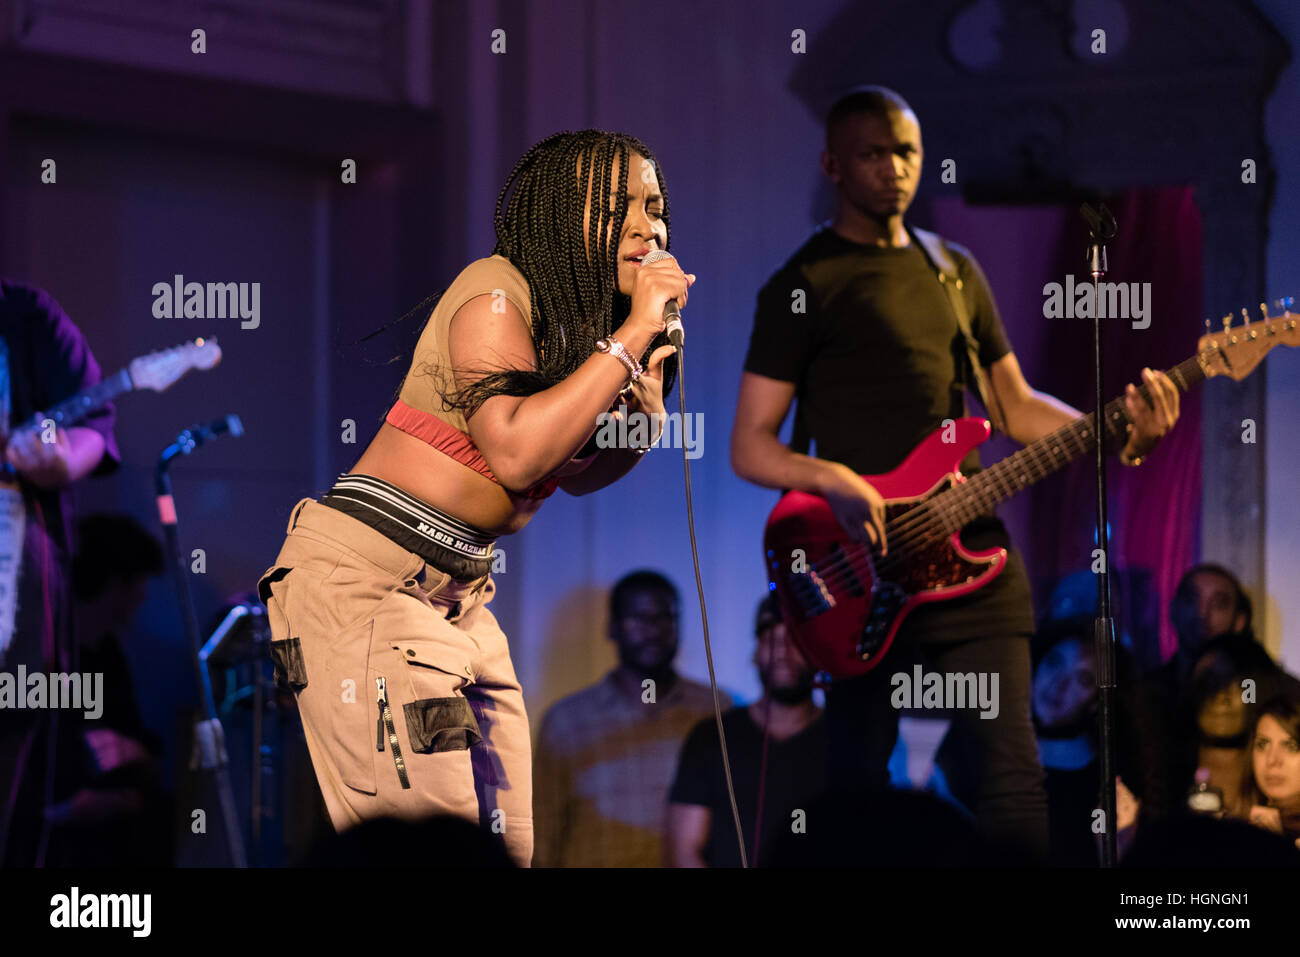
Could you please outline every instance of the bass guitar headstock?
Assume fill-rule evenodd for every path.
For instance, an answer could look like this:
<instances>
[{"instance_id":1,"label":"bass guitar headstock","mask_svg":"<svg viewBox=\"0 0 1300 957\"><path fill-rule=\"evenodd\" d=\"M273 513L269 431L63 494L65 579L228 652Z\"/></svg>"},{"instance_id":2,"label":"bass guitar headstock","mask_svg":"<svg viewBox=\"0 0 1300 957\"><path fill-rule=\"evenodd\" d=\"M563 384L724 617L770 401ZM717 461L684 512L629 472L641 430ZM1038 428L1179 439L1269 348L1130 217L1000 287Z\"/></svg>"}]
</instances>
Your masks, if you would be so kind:
<instances>
[{"instance_id":1,"label":"bass guitar headstock","mask_svg":"<svg viewBox=\"0 0 1300 957\"><path fill-rule=\"evenodd\" d=\"M1251 323L1246 310L1241 311L1246 323L1233 329L1231 314L1223 317L1223 331L1215 333L1208 332L1210 321L1206 319L1207 333L1198 340L1198 362L1207 377L1225 375L1239 381L1247 377L1258 365L1269 351L1277 345L1300 346L1300 314L1291 312L1292 298L1277 301L1277 307L1282 311L1270 316L1264 303L1259 306L1262 317Z\"/></svg>"}]
</instances>

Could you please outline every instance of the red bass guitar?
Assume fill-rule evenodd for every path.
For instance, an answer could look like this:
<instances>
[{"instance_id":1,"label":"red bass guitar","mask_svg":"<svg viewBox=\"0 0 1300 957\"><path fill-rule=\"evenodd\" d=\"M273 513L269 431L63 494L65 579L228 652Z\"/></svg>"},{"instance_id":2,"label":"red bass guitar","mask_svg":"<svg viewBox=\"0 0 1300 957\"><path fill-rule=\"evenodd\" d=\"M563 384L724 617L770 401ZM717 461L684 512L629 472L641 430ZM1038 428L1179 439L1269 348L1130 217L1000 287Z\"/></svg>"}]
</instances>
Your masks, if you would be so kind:
<instances>
[{"instance_id":1,"label":"red bass guitar","mask_svg":"<svg viewBox=\"0 0 1300 957\"><path fill-rule=\"evenodd\" d=\"M863 674L876 667L888 652L904 618L920 604L954 599L983 587L1001 572L1008 558L1005 548L971 552L960 543L958 533L969 521L1095 448L1094 413L1090 413L967 478L957 468L968 452L988 439L992 428L985 419L965 417L925 438L892 472L862 476L884 497L887 554L848 539L825 498L798 490L785 493L769 515L764 534L765 566L791 635L814 668L840 678ZM1248 376L1274 345L1300 345L1299 316L1288 310L1239 327L1200 337L1197 354L1165 373L1183 393L1210 376L1226 375L1238 381ZM1129 420L1121 397L1106 405L1103 417L1111 437L1123 442Z\"/></svg>"}]
</instances>

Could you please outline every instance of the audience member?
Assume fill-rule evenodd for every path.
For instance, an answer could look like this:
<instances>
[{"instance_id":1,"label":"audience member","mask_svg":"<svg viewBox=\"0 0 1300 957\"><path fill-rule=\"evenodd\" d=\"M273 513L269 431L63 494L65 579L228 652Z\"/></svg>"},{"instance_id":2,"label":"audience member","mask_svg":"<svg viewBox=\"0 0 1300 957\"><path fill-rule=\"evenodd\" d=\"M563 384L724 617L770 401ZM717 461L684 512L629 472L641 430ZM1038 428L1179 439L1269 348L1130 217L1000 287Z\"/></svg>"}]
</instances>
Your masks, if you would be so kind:
<instances>
[{"instance_id":1,"label":"audience member","mask_svg":"<svg viewBox=\"0 0 1300 957\"><path fill-rule=\"evenodd\" d=\"M542 717L534 768L535 866L657 867L662 864L666 800L682 740L698 720L715 712L711 688L678 675L672 665L678 649L679 598L675 585L656 571L637 571L618 581L610 596L609 636L617 647L619 664L600 682L556 702ZM721 707L731 707L731 697L719 693Z\"/></svg>"},{"instance_id":2,"label":"audience member","mask_svg":"<svg viewBox=\"0 0 1300 957\"><path fill-rule=\"evenodd\" d=\"M1196 769L1195 752L1202 732L1197 729L1198 717L1193 708L1203 705L1225 712L1230 705L1225 698L1216 707L1205 700L1193 705L1192 673L1203 652L1220 639L1233 639L1224 652L1241 660L1242 666L1259 665L1271 680L1281 672L1253 638L1251 602L1237 578L1225 567L1203 562L1188 569L1181 578L1170 606L1170 618L1178 635L1178 645L1173 655L1163 664L1130 687L1121 686L1121 696L1132 719L1135 736L1132 749L1140 756L1139 775L1128 781L1141 804L1143 821L1155 820L1183 807ZM1215 693L1224 691L1223 677L1216 669L1225 666L1222 658L1202 676L1217 675ZM1226 712L1207 716L1212 725L1226 718Z\"/></svg>"},{"instance_id":3,"label":"audience member","mask_svg":"<svg viewBox=\"0 0 1300 957\"><path fill-rule=\"evenodd\" d=\"M722 719L736 801L750 866L763 866L770 856L775 837L784 832L803 833L814 823L807 820L810 803L825 788L826 732L821 710L812 699L814 671L791 639L772 593L759 604L755 623L756 645L753 658L764 693L757 702L725 712ZM715 718L711 716L698 722L683 745L668 804L668 835L665 863L671 866L739 867L741 862Z\"/></svg>"},{"instance_id":4,"label":"audience member","mask_svg":"<svg viewBox=\"0 0 1300 957\"><path fill-rule=\"evenodd\" d=\"M1300 696L1293 693L1274 697L1260 707L1250 738L1250 761L1246 775L1243 805L1248 821L1293 840L1300 849Z\"/></svg>"},{"instance_id":5,"label":"audience member","mask_svg":"<svg viewBox=\"0 0 1300 957\"><path fill-rule=\"evenodd\" d=\"M171 821L167 797L159 775L162 740L143 724L122 636L146 599L149 579L164 572L164 553L157 539L131 515L99 513L84 517L78 524L78 549L72 563L72 584L76 607L74 626L81 674L94 674L101 683L102 714L92 719L76 711L65 717L61 768L53 801L45 811L52 826L47 862L52 866L101 867L131 865L167 866L171 864Z\"/></svg>"}]
</instances>

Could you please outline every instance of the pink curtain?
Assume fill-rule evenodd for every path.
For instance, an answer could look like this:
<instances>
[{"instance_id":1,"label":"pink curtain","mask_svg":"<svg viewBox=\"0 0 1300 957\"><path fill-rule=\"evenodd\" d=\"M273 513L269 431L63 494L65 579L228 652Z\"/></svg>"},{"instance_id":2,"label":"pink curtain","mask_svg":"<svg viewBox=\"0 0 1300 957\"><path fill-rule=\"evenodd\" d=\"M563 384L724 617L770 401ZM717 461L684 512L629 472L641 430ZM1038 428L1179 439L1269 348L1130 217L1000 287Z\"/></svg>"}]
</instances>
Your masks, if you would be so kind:
<instances>
[{"instance_id":1,"label":"pink curtain","mask_svg":"<svg viewBox=\"0 0 1300 957\"><path fill-rule=\"evenodd\" d=\"M1177 643L1167 612L1178 578L1199 556L1202 457L1200 389L1180 395L1180 421L1174 430L1139 468L1126 468L1109 459L1107 475L1113 559L1122 579L1113 600L1134 638L1157 645L1134 649L1150 663L1169 657ZM1196 340L1203 333L1202 222L1190 187L1132 189L1108 203L1119 223L1119 235L1107 245L1111 267L1107 281L1151 283L1150 326L1142 331L1121 320L1103 321L1106 399L1118 394L1126 382L1139 383L1142 366L1166 370L1194 353ZM1073 323L1055 355L1060 363L1061 384L1056 394L1083 411L1092 410L1091 332L1089 320L1061 320ZM1059 502L1060 513L1095 521L1095 481L1091 462L1074 464L1067 470L1064 492ZM1058 540L1057 574L1078 569L1076 535ZM1077 265L1073 270L1077 282L1084 270Z\"/></svg>"},{"instance_id":2,"label":"pink curtain","mask_svg":"<svg viewBox=\"0 0 1300 957\"><path fill-rule=\"evenodd\" d=\"M1087 412L1093 408L1092 320L1043 318L1044 286L1073 274L1076 285L1089 281L1084 258L1087 232L1075 206L972 207L957 199L938 198L924 210L934 229L971 249L988 276L1013 348L1030 385ZM1109 508L1112 554L1112 604L1121 630L1129 634L1141 664L1154 665L1172 653L1176 639L1168 620L1168 608L1177 579L1199 554L1201 481L1200 392L1181 395L1181 422L1142 466L1132 470L1108 459ZM1140 368L1167 369L1193 354L1203 327L1201 218L1189 187L1132 188L1106 201L1118 221L1119 233L1108 245L1110 282L1150 283L1150 326L1135 330L1128 319L1103 320L1104 393L1108 402L1129 382L1140 383ZM1095 524L1095 481L1090 457L1075 463L999 509L1029 568L1038 616L1045 614L1053 588L1066 576L1090 570ZM982 450L986 466L1017 448L1011 441L997 438Z\"/></svg>"}]
</instances>

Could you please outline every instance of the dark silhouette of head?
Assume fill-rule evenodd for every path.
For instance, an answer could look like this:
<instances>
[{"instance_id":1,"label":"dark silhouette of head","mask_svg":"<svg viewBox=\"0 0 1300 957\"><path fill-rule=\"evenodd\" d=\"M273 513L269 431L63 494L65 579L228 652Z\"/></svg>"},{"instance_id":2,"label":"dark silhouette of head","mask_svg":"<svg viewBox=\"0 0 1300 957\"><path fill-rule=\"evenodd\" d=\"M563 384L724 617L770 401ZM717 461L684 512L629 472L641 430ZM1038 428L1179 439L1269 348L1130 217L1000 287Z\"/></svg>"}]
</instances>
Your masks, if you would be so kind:
<instances>
[{"instance_id":1,"label":"dark silhouette of head","mask_svg":"<svg viewBox=\"0 0 1300 957\"><path fill-rule=\"evenodd\" d=\"M1200 563L1189 568L1180 579L1170 606L1171 621L1179 637L1179 653L1185 656L1193 655L1210 640L1231 634L1245 634L1253 638L1251 601L1237 577L1225 567L1212 563Z\"/></svg>"},{"instance_id":2,"label":"dark silhouette of head","mask_svg":"<svg viewBox=\"0 0 1300 957\"><path fill-rule=\"evenodd\" d=\"M164 552L158 540L133 516L123 513L95 513L83 517L77 524L77 546L72 565L72 585L74 595L79 602L96 605L96 620L106 627L122 627L128 623L145 600L149 578L163 573L165 569Z\"/></svg>"},{"instance_id":3,"label":"dark silhouette of head","mask_svg":"<svg viewBox=\"0 0 1300 957\"><path fill-rule=\"evenodd\" d=\"M672 673L679 640L679 594L672 582L662 574L647 568L627 574L615 584L610 597L609 635L617 647L620 663L637 676L659 680Z\"/></svg>"},{"instance_id":4,"label":"dark silhouette of head","mask_svg":"<svg viewBox=\"0 0 1300 957\"><path fill-rule=\"evenodd\" d=\"M752 659L759 672L760 681L766 694L772 699L783 704L794 705L810 700L814 684L815 672L794 641L782 617L775 592L769 592L757 606L755 621L756 644Z\"/></svg>"}]
</instances>

